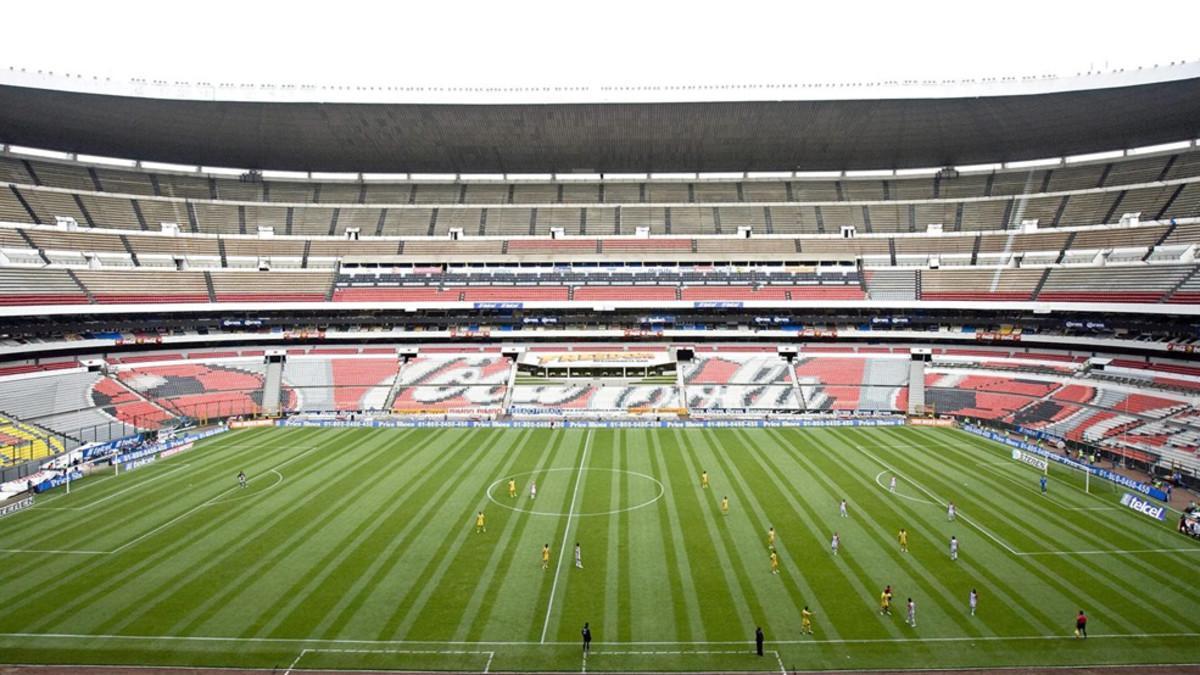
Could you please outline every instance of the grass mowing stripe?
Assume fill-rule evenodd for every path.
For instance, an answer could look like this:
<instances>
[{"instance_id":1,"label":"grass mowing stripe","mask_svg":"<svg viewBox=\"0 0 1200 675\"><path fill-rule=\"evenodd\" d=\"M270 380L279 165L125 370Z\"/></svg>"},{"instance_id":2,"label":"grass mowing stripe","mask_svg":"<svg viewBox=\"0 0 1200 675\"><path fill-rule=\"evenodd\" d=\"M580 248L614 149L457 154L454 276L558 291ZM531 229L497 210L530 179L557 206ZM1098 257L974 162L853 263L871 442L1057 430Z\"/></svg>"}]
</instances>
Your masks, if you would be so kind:
<instances>
[{"instance_id":1,"label":"grass mowing stripe","mask_svg":"<svg viewBox=\"0 0 1200 675\"><path fill-rule=\"evenodd\" d=\"M1175 588L1179 593L1188 594L1192 591L1186 585L1174 583L1168 574L1155 571L1134 558L1114 557L1105 571L1109 574L1105 580L1110 590L1123 596L1129 603L1133 612L1146 611L1135 600L1146 586L1152 584L1168 588ZM1058 518L1053 520L1047 519L1039 531L1045 531L1055 527L1062 531L1074 532L1086 542L1104 542L1103 538L1094 537L1069 519ZM1176 625L1194 626L1186 613L1176 611L1167 604L1159 604L1158 613L1173 615ZM1101 581L1094 573L1093 567L1073 559L1069 556L1063 556L1067 558L1060 565L1070 565L1081 572ZM961 453L960 449L951 449L946 440L935 438L931 441L951 452ZM923 466L929 476L940 473L927 461ZM1096 527L1105 527L1100 523L1096 523ZM1041 500L1033 499L1035 505Z\"/></svg>"},{"instance_id":2,"label":"grass mowing stripe","mask_svg":"<svg viewBox=\"0 0 1200 675\"><path fill-rule=\"evenodd\" d=\"M1126 584L1131 592L1137 593L1148 584L1152 583L1187 594L1192 592L1192 587L1173 576L1133 557L1115 557L1113 563L1120 569L1112 569L1117 583ZM1119 539L1122 545L1138 546L1141 542L1134 539L1120 537L1126 532L1103 519L1092 519L1089 523L1092 528L1086 528L1074 522L1072 518L1057 517L1052 512L1043 519L1044 526L1038 528L1039 532L1051 527L1072 532L1079 539L1088 545L1101 546L1112 543L1113 539ZM937 443L951 452L962 453L960 449L951 447L945 440L933 439ZM1042 512L1050 510L1039 497L1028 501L1041 507ZM1093 534L1092 530L1102 530L1105 534ZM1134 522L1133 524L1145 527L1148 523ZM1128 578L1136 574L1140 578Z\"/></svg>"},{"instance_id":3,"label":"grass mowing stripe","mask_svg":"<svg viewBox=\"0 0 1200 675\"><path fill-rule=\"evenodd\" d=\"M424 566L419 574L395 574L409 552L431 553L430 547L437 542L445 542L444 533L452 528L457 530L467 526L467 516L455 516L452 523L439 518L459 485L451 478L466 464L477 462L482 466L494 466L484 460L499 454L492 451L497 444L507 441L506 447L520 440L521 435L506 436L482 430L461 433L457 443L439 453L437 464L414 488L411 495L426 495L418 508L388 551L379 557L387 563L377 568L371 579L383 586L390 585L395 595L388 594L389 601L381 605L378 597L365 599L359 610L377 618L375 630L380 639L401 634L400 626L407 612L416 611L414 605L422 596L422 584L442 562L431 555L423 555ZM358 594L375 594L380 590L368 582ZM348 624L355 619L340 615L337 622Z\"/></svg>"},{"instance_id":4,"label":"grass mowing stripe","mask_svg":"<svg viewBox=\"0 0 1200 675\"><path fill-rule=\"evenodd\" d=\"M502 512L503 530L493 529L494 538L489 538L486 542L488 549L486 560L475 572L476 582L473 589L467 595L468 601L459 618L457 627L451 639L456 641L475 640L480 639L485 616L484 606L496 600L491 592L497 575L507 570L512 563L513 557L505 544L513 539L521 526L528 520L528 515L516 511ZM545 443L528 442L538 437L532 432L521 434L507 472L501 475L501 484L496 488L498 492L507 488L503 482L508 476L514 476L521 470L535 465L536 456L547 447ZM516 498L503 494L500 498L511 500ZM456 573L461 574L465 571L460 567ZM497 520L489 517L493 524Z\"/></svg>"},{"instance_id":5,"label":"grass mowing stripe","mask_svg":"<svg viewBox=\"0 0 1200 675\"><path fill-rule=\"evenodd\" d=\"M529 531L530 524L539 517L527 511L514 511L511 516L512 528L506 528L506 536L496 543L492 559L499 559L499 566L490 572L491 579L483 589L484 596L480 601L477 613L471 620L469 634L475 639L482 639L494 621L503 625L504 629L511 630L511 623L530 607L521 607L519 611L512 609L503 602L505 584L524 584L525 597L533 597L532 565L525 566L525 561L531 561L522 542L532 540L533 536ZM527 444L535 460L523 466L532 470L527 473L511 475L537 476L545 470L557 454L565 437L564 433L543 429L533 431ZM518 483L518 504L521 504L522 485ZM514 565L519 559L523 564L514 570ZM535 502L531 500L526 502L531 508Z\"/></svg>"},{"instance_id":6,"label":"grass mowing stripe","mask_svg":"<svg viewBox=\"0 0 1200 675\"><path fill-rule=\"evenodd\" d=\"M728 514L722 513L716 503L717 495L728 496L724 490L714 487L706 490L713 493L713 499L706 500L701 515L715 550L718 563L724 571L729 591L740 611L743 626L758 625L764 614L755 589L740 559L734 557L735 548L729 529ZM691 440L695 437L686 430L677 435L686 451L683 456L686 461L693 458L698 462L702 457ZM730 477L719 472L710 472L710 482L715 486L730 486ZM697 477L703 469L691 465L689 473ZM703 490L697 486L695 490Z\"/></svg>"},{"instance_id":7,"label":"grass mowing stripe","mask_svg":"<svg viewBox=\"0 0 1200 675\"><path fill-rule=\"evenodd\" d=\"M1076 523L1072 517L1065 517L1052 511L1049 506L1041 510L1047 512L1044 518L1059 527L1070 530L1081 540L1099 548L1110 546L1129 547L1135 550L1140 546L1147 546L1146 541L1137 538L1137 532L1149 531L1174 537L1175 533L1165 533L1166 527L1157 526L1151 527L1151 522L1140 516L1122 509L1120 513L1128 513L1127 519L1091 518L1088 522L1088 528ZM1158 568L1134 557L1125 557L1118 561L1144 576L1150 581L1183 593L1191 591L1193 587L1174 575L1164 572L1160 572ZM1116 524L1116 519L1134 526L1131 530ZM1040 503L1040 496L1030 501L1035 504ZM954 452L963 452L958 448L953 448Z\"/></svg>"},{"instance_id":8,"label":"grass mowing stripe","mask_svg":"<svg viewBox=\"0 0 1200 675\"><path fill-rule=\"evenodd\" d=\"M70 616L74 621L83 609L103 597L125 590L120 584L132 582L149 571L170 570L170 566L161 567L162 562L170 559L179 551L193 544L198 537L219 529L222 521L214 517L199 523L192 532L193 538L180 538L171 540L139 557L137 549L127 549L121 553L110 556L97 556L70 577L63 579L54 591L63 593L69 599L47 612L44 607L37 607L37 619L31 620L26 626L46 626L58 618ZM98 572L111 570L105 584L97 584L92 576ZM24 603L18 606L14 603L8 608L12 614L25 609ZM131 564L121 564L122 559L136 561ZM33 602L38 598L32 597L27 602ZM120 597L131 597L129 593ZM169 514L174 518L179 514ZM138 597L136 593L131 596Z\"/></svg>"},{"instance_id":9,"label":"grass mowing stripe","mask_svg":"<svg viewBox=\"0 0 1200 675\"><path fill-rule=\"evenodd\" d=\"M760 621L768 624L767 618L774 618L774 625L798 626L800 621L800 608L807 604L804 599L816 597L807 586L803 590L799 587L803 582L797 557L789 556L785 538L778 536L775 546L780 562L780 575L770 574L769 551L765 543L766 533L772 522L756 495L765 488L761 484L761 478L753 483L743 475L735 458L744 456L745 450L735 443L738 439L732 432L704 430L703 436L715 462L730 480L730 485L741 507L736 516L750 522L749 528L739 531L741 543L736 549L743 560L750 551L757 553L752 561L744 561L743 565L755 565L755 576L761 584L777 584L783 586L784 594L768 593L762 601L764 606ZM723 451L735 448L734 452Z\"/></svg>"},{"instance_id":10,"label":"grass mowing stripe","mask_svg":"<svg viewBox=\"0 0 1200 675\"><path fill-rule=\"evenodd\" d=\"M339 513L354 507L356 500L352 488L359 479L354 470L363 471L362 467L325 448L323 461L297 480L309 479L314 488L293 495L303 484L292 483L289 491L280 495L278 505L260 499L251 506L236 503L224 505L238 521L212 534L212 541L174 575L158 579L158 585L143 589L153 601L143 603L113 619L103 628L108 632L138 632L146 627L165 626L170 634L186 634L199 631L207 619L273 572L278 575L277 567L290 559L292 553L301 549ZM369 457L384 455L388 450L387 437L366 435L375 442L370 446ZM351 471L344 472L335 480L323 480L329 467L350 464ZM311 517L314 505L329 504L318 517ZM237 627L226 621L222 626L226 630ZM260 592L267 593L268 587L259 586ZM245 518L253 509L254 519Z\"/></svg>"},{"instance_id":11,"label":"grass mowing stripe","mask_svg":"<svg viewBox=\"0 0 1200 675\"><path fill-rule=\"evenodd\" d=\"M675 583L668 584L673 596L672 607L674 615L673 625L676 631L676 639L683 641L704 641L706 637L700 600L697 596L686 548L680 541L681 530L668 506L670 496L664 492L661 499L656 502L655 509L662 540L668 579L675 575ZM646 435L650 475L664 476L665 468L661 456L665 451L659 442L661 435L647 428Z\"/></svg>"},{"instance_id":12,"label":"grass mowing stripe","mask_svg":"<svg viewBox=\"0 0 1200 675\"><path fill-rule=\"evenodd\" d=\"M993 555L984 548L976 547L970 529L949 521L941 505L916 504L906 501L894 500L896 510L906 513L904 522L909 529L910 545L915 555L920 555L924 542L929 540L937 569L936 578L961 590L953 598L960 610L966 607L969 588L981 588L988 598L991 616L997 616L996 609L1009 610L1010 617L1022 623L1015 629L1022 631L1048 631L1053 629L1054 623L1048 616L1023 602L1020 596L987 566L995 564ZM877 439L878 435L867 434L851 437L849 431L834 442L843 444L844 453L853 454L851 447L864 443L866 438ZM948 542L951 536L957 537L960 544L960 554L957 561L949 560ZM992 627L981 623L991 635L995 633ZM894 497L880 488L879 494ZM909 456L917 451L905 449ZM989 585L984 586L980 581L987 581Z\"/></svg>"},{"instance_id":13,"label":"grass mowing stripe","mask_svg":"<svg viewBox=\"0 0 1200 675\"><path fill-rule=\"evenodd\" d=\"M620 585L622 581L620 562L623 552L619 544L621 539L620 520L612 515L604 519L606 524L604 528L605 558L604 568L605 580L597 595L602 599L602 619L596 627L597 635L611 627L619 639L619 629L622 624L620 614ZM608 464L615 468L620 466L618 448L624 440L625 430L606 431L609 442L603 447L607 455ZM608 490L607 511L617 510L621 502L621 484L616 474L608 474Z\"/></svg>"},{"instance_id":14,"label":"grass mowing stripe","mask_svg":"<svg viewBox=\"0 0 1200 675\"><path fill-rule=\"evenodd\" d=\"M1110 532L1132 536L1134 531L1155 531L1157 536L1156 540L1164 542L1164 546L1174 545L1184 551L1178 552L1159 552L1158 557L1171 558L1180 565L1192 565L1195 561L1194 557L1190 557L1191 552L1200 552L1200 545L1185 537L1179 537L1169 523L1153 524L1144 518L1125 509L1113 506L1118 514L1115 520L1121 520L1135 526L1135 530L1128 530L1111 525ZM1003 448L996 443L959 430L946 430L953 432L952 438L961 438L965 444L989 455L1000 455ZM1117 501L1115 491L1110 499L1097 494L1083 492L1082 485L1071 484L1070 481L1063 481L1079 494L1080 498L1090 503L1114 505ZM1145 541L1137 541L1129 546L1141 545L1145 547ZM1108 520L1099 520L1100 525L1109 526Z\"/></svg>"},{"instance_id":15,"label":"grass mowing stripe","mask_svg":"<svg viewBox=\"0 0 1200 675\"><path fill-rule=\"evenodd\" d=\"M1122 632L1132 632L1132 625L1111 601L1108 595L1101 596L1085 591L1084 587L1095 589L1107 587L1103 580L1098 579L1087 569L1070 563L1069 574L1064 574L1062 567L1067 566L1070 561L1062 561L1053 568L1042 562L1026 557L1018 557L1020 563L1038 575L1046 584L1057 587L1066 597L1076 599L1075 605L1087 602L1092 608L1100 607L1104 616L1108 617L1112 625L1119 626ZM937 481L936 475L932 473L932 466L925 466L923 477L925 481ZM915 485L921 485L911 479L912 472L896 472L905 480ZM931 496L941 504L945 503L944 499L931 492ZM973 522L962 512L959 517L967 523ZM1081 580L1082 586L1077 584L1073 580ZM867 451L859 449L865 454L870 456ZM877 464L883 461L876 459Z\"/></svg>"},{"instance_id":16,"label":"grass mowing stripe","mask_svg":"<svg viewBox=\"0 0 1200 675\"><path fill-rule=\"evenodd\" d=\"M499 544L508 552L503 572L497 575L498 581L488 589L490 597L483 603L477 625L482 636L537 641L543 609L542 591L546 583L546 573L540 569L540 552L542 545L550 542L557 528L556 516L545 515L556 510L552 503L548 509L541 508L561 486L564 495L568 489L568 479L559 478L567 471L555 471L565 467L554 466L570 435L561 430L537 430L534 442L542 450L532 471L525 473L518 491L520 496L534 479L540 484L540 502L531 497L519 496L517 505L524 510L516 513L519 523L511 539Z\"/></svg>"},{"instance_id":17,"label":"grass mowing stripe","mask_svg":"<svg viewBox=\"0 0 1200 675\"><path fill-rule=\"evenodd\" d=\"M749 460L756 462L775 487L782 504L786 505L789 511L784 519L775 518L780 539L811 535L803 542L827 556L828 564L807 565L805 575L813 578L810 584L814 590L831 588L854 589L859 597L871 598L874 592L871 587L877 580L871 580L856 556L833 555L828 543L834 531L845 532L852 537L857 528L850 519L836 518L836 526L828 524L829 519L820 515L812 505L813 501L829 504L831 513L837 500L820 477L812 473L800 474L801 464L788 459L792 450L777 437L768 435L761 438L775 446L764 450L764 444L745 434ZM842 638L842 631L848 628L851 636L862 636L867 626L857 618L858 608L843 602L824 603L819 592L808 595L810 604L819 618L817 624L824 634L832 634ZM799 500L794 494L804 494L807 499Z\"/></svg>"},{"instance_id":18,"label":"grass mowing stripe","mask_svg":"<svg viewBox=\"0 0 1200 675\"><path fill-rule=\"evenodd\" d=\"M222 608L220 612L246 616L246 625L254 627L253 635L271 634L298 614L304 614L305 629L309 627L322 610L336 595L329 592L334 582L344 579L338 571L347 559L351 558L397 507L392 495L377 479L378 475L390 473L411 465L421 453L420 446L409 442L426 435L412 429L399 433L381 429L377 438L382 443L377 452L366 450L385 460L376 464L367 457L360 457L365 448L359 444L352 448L341 445L334 448L333 452L351 454L359 472L371 474L363 482L363 489L350 491L358 508L375 502L376 508L344 510L336 514L332 504L319 503L323 510L319 522L333 525L339 517L348 521L346 531L335 543L328 537L316 536L303 547L313 551L302 555L298 552L274 562L283 569L268 576L273 591L276 584L292 581L286 589L276 590L276 598L271 602L258 602L252 607ZM318 535L328 532L341 532L342 528L319 526ZM202 620L219 621L215 613L206 613ZM314 557L322 545L325 549L323 556ZM226 604L236 605L240 597Z\"/></svg>"},{"instance_id":19,"label":"grass mowing stripe","mask_svg":"<svg viewBox=\"0 0 1200 675\"><path fill-rule=\"evenodd\" d=\"M5 537L14 536L23 538L21 548L27 549L48 548L69 548L57 542L65 540L74 543L74 547L107 550L112 546L90 545L110 532L119 532L125 536L130 527L129 508L125 501L109 502L104 506L96 508L89 506L95 499L106 497L104 492L88 494L78 494L59 501L56 506L82 501L86 507L82 512L59 511L43 511L48 517L38 519L36 526L44 535L40 537L31 537L20 529L6 528ZM178 499L179 486L201 469L189 473L189 478L177 477L173 480L160 483L137 496L138 510L152 515L157 509ZM163 467L170 468L174 464L189 462L189 458L203 457L198 448L185 455L181 455L142 469L133 474L127 473L109 483L116 483L112 491L142 484L146 476L155 477ZM36 507L26 513L38 514ZM14 524L20 526L22 519L17 519ZM205 471L213 471L210 465Z\"/></svg>"},{"instance_id":20,"label":"grass mowing stripe","mask_svg":"<svg viewBox=\"0 0 1200 675\"><path fill-rule=\"evenodd\" d=\"M744 633L743 627L753 620L744 603L739 604L733 592L733 587L727 565L720 564L720 551L717 547L710 515L717 505L711 489L704 489L699 486L700 474L689 462L688 448L682 444L681 430L673 430L663 435L671 443L664 454L664 463L667 469L661 476L666 490L664 497L673 521L679 525L673 534L689 560L695 585L692 592L703 600L701 611L705 632L711 638Z\"/></svg>"},{"instance_id":21,"label":"grass mowing stripe","mask_svg":"<svg viewBox=\"0 0 1200 675\"><path fill-rule=\"evenodd\" d=\"M896 518L895 512L868 510L865 505L872 503L873 483L867 476L846 469L854 466L828 466L835 456L842 456L831 444L839 442L841 436L824 434L820 431L802 432L798 430L773 431L783 445L798 445L806 440L814 451L805 453L793 448L793 457L822 482L838 489L827 492L843 496L862 496L854 501L854 510L851 518L858 526L858 533L877 545L874 549L851 538L843 538L843 552L838 559L857 562L859 556L866 555L868 564L874 565L873 574L858 572L864 579L863 586L873 583L875 589L863 598L864 610L878 608L878 594L886 584L892 584L898 592L908 584L921 590L940 612L933 615L939 623L952 622L957 630L980 634L982 628L969 624L960 616L966 591L959 597L944 586L927 578L930 572L925 565L900 552L890 529L885 529L883 523L888 523L889 528L898 530L903 521ZM907 635L910 629L897 626L893 618L878 620L891 635ZM902 612L903 596L898 593L894 602ZM883 579L879 578L880 573L888 575Z\"/></svg>"},{"instance_id":22,"label":"grass mowing stripe","mask_svg":"<svg viewBox=\"0 0 1200 675\"><path fill-rule=\"evenodd\" d=\"M841 499L846 499L850 505L848 519L839 518L838 530L848 534L842 541L843 553L837 557L836 564L845 566L846 570L854 576L850 583L858 592L858 597L865 598L868 607L877 608L877 597L885 582L880 581L879 572L893 562L890 542L879 548L852 546L855 533L867 538L872 537L864 520L870 500L865 493L862 499L857 498L863 491L860 485L847 486L835 481L830 473L818 466L813 458L821 456L823 451L815 439L817 432L808 432L812 438L805 434L784 434L783 430L771 429L766 433L783 452L825 495L820 501L829 505L831 514ZM881 630L894 637L901 636L900 630L891 620L870 628L859 619L859 608L850 603L837 603L828 608L831 621L840 612L845 613L842 623L871 630L873 635ZM798 493L812 495L811 489L795 482L794 473L784 470L779 473L795 486ZM799 503L812 522L822 518L811 505L811 500L807 499ZM763 461L771 461L764 454Z\"/></svg>"},{"instance_id":23,"label":"grass mowing stripe","mask_svg":"<svg viewBox=\"0 0 1200 675\"><path fill-rule=\"evenodd\" d=\"M463 577L461 569L454 569L453 565L472 533L475 516L483 503L487 503L486 491L497 475L507 474L517 453L514 448L523 441L524 435L498 434L493 432L480 450L481 458L458 467L452 481L459 487L442 505L441 515L449 518L435 516L430 519L437 546L414 586L414 590L419 589L408 610L395 630L397 634L408 636L446 636L445 628L464 603L459 591L459 581L469 581L470 577ZM444 580L449 584L446 595L440 594ZM443 533L440 537L436 534L439 530ZM474 587L469 582L464 587Z\"/></svg>"},{"instance_id":24,"label":"grass mowing stripe","mask_svg":"<svg viewBox=\"0 0 1200 675\"><path fill-rule=\"evenodd\" d=\"M393 571L399 557L412 546L412 538L426 522L441 496L447 494L454 485L443 479L442 472L459 461L456 452L484 434L478 430L466 431L454 429L432 434L426 429L413 437L414 462L431 454L432 460L420 467L427 475L408 484L394 499L400 509L393 518L384 522L374 542L364 543L364 557L354 559L357 571L351 576L351 585L334 598L332 605L324 611L315 631L319 635L363 634L368 630L375 631L394 609L393 604L380 602L385 594L390 599L402 591L383 587L400 579ZM404 521L400 516L416 502L417 511ZM450 447L442 449L431 448L431 443L443 441ZM297 609L297 621L303 617L303 609Z\"/></svg>"},{"instance_id":25,"label":"grass mowing stripe","mask_svg":"<svg viewBox=\"0 0 1200 675\"><path fill-rule=\"evenodd\" d=\"M902 552L890 533L883 529L882 519L872 519L866 523L866 532L889 553L893 566L905 574L916 586L924 591L925 597L934 602L937 609L963 633L969 635L982 635L981 626L964 616L962 601L969 589L964 588L956 594L942 582L935 570L945 569L949 561L945 558ZM907 502L901 502L889 515L895 529L902 527L911 528L911 521L923 522L917 511ZM813 441L823 452L814 454L814 464L828 463L834 455L843 456L814 434ZM846 479L855 481L866 488L868 479L860 473L842 472ZM897 595L897 600L908 595L903 593ZM928 616L929 608L927 603L924 610ZM835 467L825 469L828 475Z\"/></svg>"},{"instance_id":26,"label":"grass mowing stripe","mask_svg":"<svg viewBox=\"0 0 1200 675\"><path fill-rule=\"evenodd\" d=\"M645 551L634 547L632 540L632 529L630 525L631 514L626 510L609 517L616 521L622 549L627 554L618 557L618 580L617 593L619 598L618 609L618 639L631 639L635 629L635 618L640 619L634 612L633 575L631 564L634 557L639 554L646 555ZM634 432L627 430L620 430L617 435L619 441L618 445L617 464L623 468L629 468L629 441ZM630 495L629 474L622 472L617 477L618 495Z\"/></svg>"}]
</instances>

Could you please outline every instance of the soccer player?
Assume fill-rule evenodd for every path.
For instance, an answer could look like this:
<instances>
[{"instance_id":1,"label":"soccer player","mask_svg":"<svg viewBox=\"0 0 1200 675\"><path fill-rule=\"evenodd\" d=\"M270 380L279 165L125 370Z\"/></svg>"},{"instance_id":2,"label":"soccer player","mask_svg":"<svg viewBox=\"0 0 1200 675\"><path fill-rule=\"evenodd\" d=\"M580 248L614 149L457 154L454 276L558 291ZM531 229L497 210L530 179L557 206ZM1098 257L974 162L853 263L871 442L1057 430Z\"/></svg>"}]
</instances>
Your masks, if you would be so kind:
<instances>
[{"instance_id":1,"label":"soccer player","mask_svg":"<svg viewBox=\"0 0 1200 675\"><path fill-rule=\"evenodd\" d=\"M773 548L775 541L775 537L776 537L774 528L770 526L768 533L768 544L769 548Z\"/></svg>"},{"instance_id":2,"label":"soccer player","mask_svg":"<svg viewBox=\"0 0 1200 675\"><path fill-rule=\"evenodd\" d=\"M978 600L978 596L977 591L973 588L970 593L969 598L969 603L970 613L973 617L976 613L977 606Z\"/></svg>"},{"instance_id":3,"label":"soccer player","mask_svg":"<svg viewBox=\"0 0 1200 675\"><path fill-rule=\"evenodd\" d=\"M727 496L723 496L721 504L721 509L724 514L728 514L729 508L729 501Z\"/></svg>"},{"instance_id":4,"label":"soccer player","mask_svg":"<svg viewBox=\"0 0 1200 675\"><path fill-rule=\"evenodd\" d=\"M840 517L844 518L848 517L847 507L847 503L845 499L840 500L839 513Z\"/></svg>"},{"instance_id":5,"label":"soccer player","mask_svg":"<svg viewBox=\"0 0 1200 675\"><path fill-rule=\"evenodd\" d=\"M890 615L890 602L892 594L889 585L881 592L880 599L880 613L881 615L885 614Z\"/></svg>"},{"instance_id":6,"label":"soccer player","mask_svg":"<svg viewBox=\"0 0 1200 675\"><path fill-rule=\"evenodd\" d=\"M910 625L911 627L916 628L915 611L916 613L915 600L914 602L910 596L907 601L907 609L906 624Z\"/></svg>"},{"instance_id":7,"label":"soccer player","mask_svg":"<svg viewBox=\"0 0 1200 675\"><path fill-rule=\"evenodd\" d=\"M1083 610L1081 608L1076 618L1076 622L1075 637L1086 639L1087 637L1086 627L1088 619Z\"/></svg>"},{"instance_id":8,"label":"soccer player","mask_svg":"<svg viewBox=\"0 0 1200 675\"><path fill-rule=\"evenodd\" d=\"M772 548L770 555L771 574L779 574L779 565L778 556L775 550Z\"/></svg>"},{"instance_id":9,"label":"soccer player","mask_svg":"<svg viewBox=\"0 0 1200 675\"><path fill-rule=\"evenodd\" d=\"M241 488L245 488L247 485L247 480L246 475L244 471L240 471L237 477L239 484Z\"/></svg>"},{"instance_id":10,"label":"soccer player","mask_svg":"<svg viewBox=\"0 0 1200 675\"><path fill-rule=\"evenodd\" d=\"M550 558L550 549L548 543L543 546L542 552L541 550L542 568L543 570L547 570L549 566Z\"/></svg>"},{"instance_id":11,"label":"soccer player","mask_svg":"<svg viewBox=\"0 0 1200 675\"><path fill-rule=\"evenodd\" d=\"M947 513L948 517L948 521L954 521L956 518L956 507L952 501L948 502Z\"/></svg>"},{"instance_id":12,"label":"soccer player","mask_svg":"<svg viewBox=\"0 0 1200 675\"><path fill-rule=\"evenodd\" d=\"M813 635L812 624L812 613L806 605L802 611L802 633Z\"/></svg>"},{"instance_id":13,"label":"soccer player","mask_svg":"<svg viewBox=\"0 0 1200 675\"><path fill-rule=\"evenodd\" d=\"M894 475L890 477L889 491L894 493L896 491L897 479Z\"/></svg>"},{"instance_id":14,"label":"soccer player","mask_svg":"<svg viewBox=\"0 0 1200 675\"><path fill-rule=\"evenodd\" d=\"M709 486L709 479L707 471L702 471L701 478L701 485L703 489L707 489Z\"/></svg>"},{"instance_id":15,"label":"soccer player","mask_svg":"<svg viewBox=\"0 0 1200 675\"><path fill-rule=\"evenodd\" d=\"M1047 494L1047 477L1044 475L1042 475L1039 480L1042 494Z\"/></svg>"},{"instance_id":16,"label":"soccer player","mask_svg":"<svg viewBox=\"0 0 1200 675\"><path fill-rule=\"evenodd\" d=\"M477 515L475 525L476 533L486 532L485 519L484 513L481 510Z\"/></svg>"},{"instance_id":17,"label":"soccer player","mask_svg":"<svg viewBox=\"0 0 1200 675\"><path fill-rule=\"evenodd\" d=\"M581 545L577 542L574 549L575 561L575 566L579 569L583 569L581 554Z\"/></svg>"},{"instance_id":18,"label":"soccer player","mask_svg":"<svg viewBox=\"0 0 1200 675\"><path fill-rule=\"evenodd\" d=\"M840 544L840 539L839 535L836 531L832 536L831 543L831 547L833 555L838 555Z\"/></svg>"},{"instance_id":19,"label":"soccer player","mask_svg":"<svg viewBox=\"0 0 1200 675\"><path fill-rule=\"evenodd\" d=\"M583 651L585 654L590 652L590 644L592 637L588 622L586 622L581 632L583 641Z\"/></svg>"},{"instance_id":20,"label":"soccer player","mask_svg":"<svg viewBox=\"0 0 1200 675\"><path fill-rule=\"evenodd\" d=\"M898 535L898 539L901 552L908 552L908 536L906 531L904 528L900 528Z\"/></svg>"},{"instance_id":21,"label":"soccer player","mask_svg":"<svg viewBox=\"0 0 1200 675\"><path fill-rule=\"evenodd\" d=\"M537 489L536 480L531 480L530 489L530 499L536 499Z\"/></svg>"},{"instance_id":22,"label":"soccer player","mask_svg":"<svg viewBox=\"0 0 1200 675\"><path fill-rule=\"evenodd\" d=\"M952 561L956 561L958 556L958 542L955 536L952 536L949 544L950 558Z\"/></svg>"},{"instance_id":23,"label":"soccer player","mask_svg":"<svg viewBox=\"0 0 1200 675\"><path fill-rule=\"evenodd\" d=\"M509 479L508 484L508 491L510 498L516 498L517 494L517 488L516 484L515 479Z\"/></svg>"}]
</instances>

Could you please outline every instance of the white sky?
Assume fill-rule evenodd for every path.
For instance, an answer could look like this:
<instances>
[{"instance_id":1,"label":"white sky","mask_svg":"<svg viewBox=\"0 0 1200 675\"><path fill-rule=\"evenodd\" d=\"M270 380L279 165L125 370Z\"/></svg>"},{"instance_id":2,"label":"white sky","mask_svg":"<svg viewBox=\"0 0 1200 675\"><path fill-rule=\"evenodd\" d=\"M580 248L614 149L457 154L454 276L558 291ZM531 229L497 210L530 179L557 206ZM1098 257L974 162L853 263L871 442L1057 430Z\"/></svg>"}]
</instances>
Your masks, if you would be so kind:
<instances>
[{"instance_id":1,"label":"white sky","mask_svg":"<svg viewBox=\"0 0 1200 675\"><path fill-rule=\"evenodd\" d=\"M855 82L888 79L951 79L1008 75L1071 75L1091 69L1132 68L1200 58L1194 32L1200 24L1200 2L1183 0L1140 4L1126 1L996 0L853 2L843 0L776 2L734 0L718 3L647 0L488 2L429 0L425 2L339 0L335 2L185 1L178 0L57 2L41 1L5 3L0 66L126 79L138 78L220 83L486 87L688 85Z\"/></svg>"}]
</instances>

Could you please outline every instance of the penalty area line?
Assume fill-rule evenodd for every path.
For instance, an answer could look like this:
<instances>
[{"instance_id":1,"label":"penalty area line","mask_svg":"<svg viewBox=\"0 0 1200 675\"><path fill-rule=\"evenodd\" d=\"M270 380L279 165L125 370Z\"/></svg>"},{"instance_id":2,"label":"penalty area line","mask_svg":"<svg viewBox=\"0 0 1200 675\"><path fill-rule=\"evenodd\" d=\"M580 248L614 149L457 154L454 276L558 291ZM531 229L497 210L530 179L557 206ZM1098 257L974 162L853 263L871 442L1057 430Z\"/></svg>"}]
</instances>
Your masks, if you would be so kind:
<instances>
[{"instance_id":1,"label":"penalty area line","mask_svg":"<svg viewBox=\"0 0 1200 675\"><path fill-rule=\"evenodd\" d=\"M366 654L417 655L436 655L455 656L470 655L487 656L487 660L482 672L485 674L489 673L496 652L485 650L445 649L438 650L434 649L417 650L403 649L349 649L327 648L303 648L284 673L284 675L289 675L298 668L300 662L306 655L321 653L365 655Z\"/></svg>"}]
</instances>

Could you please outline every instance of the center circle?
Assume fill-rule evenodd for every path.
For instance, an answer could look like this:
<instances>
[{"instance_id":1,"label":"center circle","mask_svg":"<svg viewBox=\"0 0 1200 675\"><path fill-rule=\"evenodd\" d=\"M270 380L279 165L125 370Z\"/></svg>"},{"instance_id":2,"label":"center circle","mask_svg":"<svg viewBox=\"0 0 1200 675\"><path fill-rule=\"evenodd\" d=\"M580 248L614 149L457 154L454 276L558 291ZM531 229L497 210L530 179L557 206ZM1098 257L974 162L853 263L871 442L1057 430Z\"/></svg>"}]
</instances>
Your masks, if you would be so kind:
<instances>
[{"instance_id":1,"label":"center circle","mask_svg":"<svg viewBox=\"0 0 1200 675\"><path fill-rule=\"evenodd\" d=\"M665 488L662 482L652 476L634 471L610 468L576 468L563 467L518 473L498 480L489 485L486 491L487 498L498 506L516 512L540 516L565 517L572 516L579 517L612 515L631 511L648 506L658 501L665 493ZM494 490L509 480L535 475L540 475L555 472L604 472L628 475L652 484L654 495L639 502L622 508L599 512L577 511L570 513L562 513L538 511L505 503L495 497Z\"/></svg>"}]
</instances>

